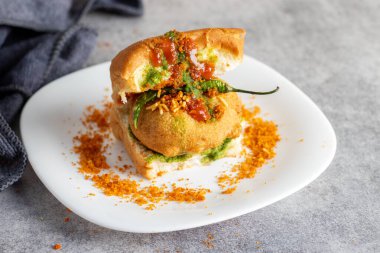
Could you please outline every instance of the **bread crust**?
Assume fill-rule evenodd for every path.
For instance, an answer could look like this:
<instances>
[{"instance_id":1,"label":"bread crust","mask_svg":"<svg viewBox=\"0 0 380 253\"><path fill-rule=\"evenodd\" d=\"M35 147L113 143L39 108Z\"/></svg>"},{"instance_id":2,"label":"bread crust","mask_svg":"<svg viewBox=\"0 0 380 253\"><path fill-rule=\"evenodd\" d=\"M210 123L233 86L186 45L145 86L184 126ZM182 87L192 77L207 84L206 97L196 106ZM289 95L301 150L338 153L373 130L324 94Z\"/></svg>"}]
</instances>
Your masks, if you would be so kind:
<instances>
[{"instance_id":1,"label":"bread crust","mask_svg":"<svg viewBox=\"0 0 380 253\"><path fill-rule=\"evenodd\" d=\"M146 159L146 155L142 151L139 143L135 139L130 136L128 128L128 123L124 122L120 114L115 106L113 106L110 116L110 122L111 128L115 137L123 142L124 145L128 154L136 168L139 174L149 179L153 179L157 176L157 172L153 171L145 159Z\"/></svg>"},{"instance_id":2,"label":"bread crust","mask_svg":"<svg viewBox=\"0 0 380 253\"><path fill-rule=\"evenodd\" d=\"M114 100L120 93L137 93L145 91L150 88L142 88L134 81L134 72L140 67L150 63L150 54L151 50L156 44L158 42L163 39L163 36L149 38L135 43L121 51L115 56L111 63L110 69L110 73L114 95ZM207 29L202 29L183 32L184 35L194 40L199 50L206 48L212 48L216 50L221 50L230 54L232 59L241 62L243 55L243 50L245 33L245 29L235 28L205 28Z\"/></svg>"}]
</instances>

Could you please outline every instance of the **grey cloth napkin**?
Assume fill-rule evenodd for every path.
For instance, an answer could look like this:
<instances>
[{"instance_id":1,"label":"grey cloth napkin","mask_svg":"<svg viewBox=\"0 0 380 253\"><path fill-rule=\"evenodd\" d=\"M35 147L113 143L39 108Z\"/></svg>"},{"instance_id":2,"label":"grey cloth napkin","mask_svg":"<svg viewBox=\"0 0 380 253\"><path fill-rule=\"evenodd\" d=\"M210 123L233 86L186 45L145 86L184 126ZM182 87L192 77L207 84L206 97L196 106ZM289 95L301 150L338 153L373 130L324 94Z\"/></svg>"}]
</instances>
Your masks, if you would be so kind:
<instances>
[{"instance_id":1,"label":"grey cloth napkin","mask_svg":"<svg viewBox=\"0 0 380 253\"><path fill-rule=\"evenodd\" d=\"M98 10L129 16L140 16L143 11L141 0L15 0L11 1L0 1L0 191L2 191L21 177L27 162L26 152L20 140L10 126L14 123L24 103L29 97L46 83L81 67L87 59L95 44L96 32L79 24L80 19L89 11Z\"/></svg>"}]
</instances>

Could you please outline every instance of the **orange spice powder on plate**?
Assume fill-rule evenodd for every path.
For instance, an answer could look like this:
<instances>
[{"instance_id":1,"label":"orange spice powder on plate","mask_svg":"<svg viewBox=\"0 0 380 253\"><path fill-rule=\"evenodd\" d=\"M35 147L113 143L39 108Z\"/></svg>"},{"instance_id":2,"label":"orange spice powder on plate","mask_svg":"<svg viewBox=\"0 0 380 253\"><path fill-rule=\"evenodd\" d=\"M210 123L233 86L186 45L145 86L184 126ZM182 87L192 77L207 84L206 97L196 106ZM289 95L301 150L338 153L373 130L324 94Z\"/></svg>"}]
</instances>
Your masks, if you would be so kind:
<instances>
[{"instance_id":1,"label":"orange spice powder on plate","mask_svg":"<svg viewBox=\"0 0 380 253\"><path fill-rule=\"evenodd\" d=\"M115 196L120 197L127 201L133 202L150 210L154 209L156 204L162 201L171 201L191 203L199 202L205 200L205 195L211 191L208 189L199 188L177 187L173 185L170 190L166 185L157 186L153 184L143 187L139 182L128 177L123 179L112 171L112 169L124 172L132 166L130 165L117 166L113 168L107 163L107 148L112 138L109 123L109 115L112 104L107 102L103 102L103 110L98 109L93 106L89 106L86 108L82 122L85 128L84 133L80 133L72 139L74 144L73 151L80 156L77 164L79 165L78 171L85 175L85 179L91 180L97 188L101 190L106 196ZM118 156L118 162L122 158Z\"/></svg>"},{"instance_id":2,"label":"orange spice powder on plate","mask_svg":"<svg viewBox=\"0 0 380 253\"><path fill-rule=\"evenodd\" d=\"M261 111L257 105L252 112L243 107L243 118L249 124L244 130L242 143L245 148L244 157L245 157L244 161L234 166L229 173L222 173L218 178L218 185L223 189L222 194L230 194L235 191L239 182L244 179L248 179L254 177L258 168L262 167L267 161L275 157L275 148L280 138L276 124L272 121L266 121L256 115Z\"/></svg>"},{"instance_id":3,"label":"orange spice powder on plate","mask_svg":"<svg viewBox=\"0 0 380 253\"><path fill-rule=\"evenodd\" d=\"M95 187L101 190L106 196L116 196L141 206L148 210L154 209L158 203L172 201L178 202L193 203L204 201L207 194L211 192L209 189L201 188L178 187L173 183L170 188L166 185L157 186L153 181L149 186L143 186L140 184L141 180L137 181L131 178L132 172L124 173L132 165L114 166L110 166L107 162L107 157L109 153L107 149L112 141L112 137L109 122L110 109L112 104L104 100L102 109L98 109L93 106L88 106L85 111L82 121L86 131L78 133L73 139L74 146L73 150L79 157L77 164L79 166L78 171L86 176L85 178L92 181ZM249 124L244 130L242 143L245 147L244 156L245 160L219 175L217 180L223 194L232 194L236 189L238 184L241 180L254 177L257 169L264 165L268 160L272 159L275 155L274 149L280 138L277 132L277 127L273 121L266 121L256 116L260 111L259 107L255 107L253 112L243 108L243 118ZM116 171L123 172L126 178L122 178L113 172L113 168ZM121 159L119 155L118 159L119 163Z\"/></svg>"}]
</instances>

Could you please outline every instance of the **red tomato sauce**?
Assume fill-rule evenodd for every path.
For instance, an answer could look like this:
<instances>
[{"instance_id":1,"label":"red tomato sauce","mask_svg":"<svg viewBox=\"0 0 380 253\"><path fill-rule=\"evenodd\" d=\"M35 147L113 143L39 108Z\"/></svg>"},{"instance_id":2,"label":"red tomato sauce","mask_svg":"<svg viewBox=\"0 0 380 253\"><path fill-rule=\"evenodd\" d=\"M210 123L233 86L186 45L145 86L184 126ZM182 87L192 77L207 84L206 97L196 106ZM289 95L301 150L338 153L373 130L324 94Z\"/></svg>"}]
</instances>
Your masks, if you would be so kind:
<instances>
[{"instance_id":1,"label":"red tomato sauce","mask_svg":"<svg viewBox=\"0 0 380 253\"><path fill-rule=\"evenodd\" d=\"M198 99L191 99L188 103L187 110L188 114L193 118L198 121L206 121L210 119L211 119L211 115L209 113L207 108L202 100Z\"/></svg>"},{"instance_id":2,"label":"red tomato sauce","mask_svg":"<svg viewBox=\"0 0 380 253\"><path fill-rule=\"evenodd\" d=\"M151 60L154 67L158 67L163 65L163 56L164 56L169 66L172 69L178 72L173 73L173 77L181 76L179 72L178 74L179 68L174 66L177 62L178 52L176 51L180 48L185 53L188 60L189 60L190 66L189 70L190 74L194 80L198 80L202 79L210 80L213 76L215 69L214 64L207 62L198 62L196 55L197 55L197 50L196 46L194 42L191 38L184 38L176 42L176 43L168 38L164 38L163 40L158 43L154 49L152 49Z\"/></svg>"},{"instance_id":3,"label":"red tomato sauce","mask_svg":"<svg viewBox=\"0 0 380 253\"><path fill-rule=\"evenodd\" d=\"M171 39L164 37L159 41L151 51L151 60L154 67L159 67L166 64L171 74L168 84L176 87L176 85L182 86L183 84L182 76L184 71L188 71L192 79L195 81L209 80L213 78L215 67L213 63L209 62L199 62L197 58L197 47L195 43L191 38L185 37L177 37L177 39ZM212 118L206 105L202 99L197 99L193 98L188 102L186 112L193 118L198 121L206 121ZM184 54L185 57L180 56L181 60L178 59L178 54ZM183 61L188 62L189 66L185 63L181 62Z\"/></svg>"}]
</instances>

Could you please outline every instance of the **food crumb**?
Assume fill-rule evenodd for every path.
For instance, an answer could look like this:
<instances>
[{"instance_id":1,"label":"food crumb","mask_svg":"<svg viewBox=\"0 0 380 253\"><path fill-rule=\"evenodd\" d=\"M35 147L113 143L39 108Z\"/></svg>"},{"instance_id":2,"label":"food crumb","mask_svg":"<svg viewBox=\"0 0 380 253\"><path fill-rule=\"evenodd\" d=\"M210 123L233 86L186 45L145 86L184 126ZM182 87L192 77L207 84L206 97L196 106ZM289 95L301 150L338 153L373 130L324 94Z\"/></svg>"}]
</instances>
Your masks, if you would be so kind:
<instances>
[{"instance_id":1,"label":"food crumb","mask_svg":"<svg viewBox=\"0 0 380 253\"><path fill-rule=\"evenodd\" d=\"M138 179L134 180L130 177L137 174L130 169L134 166L130 165L112 165L107 162L107 156L111 155L110 148L113 144L112 132L110 126L110 114L112 103L104 101L102 109L98 109L93 105L86 108L82 120L85 130L77 133L73 140L73 152L78 155L78 161L72 164L78 167L78 171L88 180L92 182L94 186L101 190L106 196L114 196L122 198L126 202L132 202L143 207L147 210L152 210L161 204L167 204L169 201L191 203L200 202L206 200L206 194L212 192L200 186L197 188L187 187L179 187L172 183L170 190L166 185L156 185L152 182L150 186L143 186L145 179ZM221 188L223 194L232 194L237 188L237 184L244 179L252 178L256 175L256 170L262 166L276 155L274 149L280 138L277 132L277 125L271 121L266 121L257 116L260 112L260 108L256 105L251 112L243 107L243 116L248 125L244 130L243 138L242 142L248 151L244 153L245 160L218 176L218 184ZM189 182L190 178L179 178L178 182L184 181ZM115 172L125 173L123 178L115 174ZM120 162L123 160L122 156L118 154L117 161ZM90 192L87 197L96 195ZM210 211L209 215L213 215Z\"/></svg>"},{"instance_id":2,"label":"food crumb","mask_svg":"<svg viewBox=\"0 0 380 253\"><path fill-rule=\"evenodd\" d=\"M256 241L256 249L260 249L261 247L261 242L260 241Z\"/></svg>"},{"instance_id":3,"label":"food crumb","mask_svg":"<svg viewBox=\"0 0 380 253\"><path fill-rule=\"evenodd\" d=\"M60 250L62 247L63 246L59 243L54 245L53 244L53 249L56 250Z\"/></svg>"},{"instance_id":4,"label":"food crumb","mask_svg":"<svg viewBox=\"0 0 380 253\"><path fill-rule=\"evenodd\" d=\"M236 187L232 187L222 191L222 194L230 194L234 192L235 192L235 191L237 187L235 186Z\"/></svg>"},{"instance_id":5,"label":"food crumb","mask_svg":"<svg viewBox=\"0 0 380 253\"><path fill-rule=\"evenodd\" d=\"M207 239L203 241L203 244L209 249L213 249L214 247L214 236L210 233L208 233L207 238Z\"/></svg>"},{"instance_id":6,"label":"food crumb","mask_svg":"<svg viewBox=\"0 0 380 253\"><path fill-rule=\"evenodd\" d=\"M304 142L304 139L302 138L297 141L299 142Z\"/></svg>"},{"instance_id":7,"label":"food crumb","mask_svg":"<svg viewBox=\"0 0 380 253\"><path fill-rule=\"evenodd\" d=\"M222 194L230 194L234 192L238 183L245 179L253 178L256 174L257 170L265 164L276 155L275 149L277 142L281 139L277 130L277 126L274 122L265 120L259 117L255 117L260 113L260 108L257 106L251 111L243 107L243 118L249 124L244 130L242 143L245 148L241 154L245 157L244 161L233 166L233 168L228 172L223 172L217 177L218 185L223 189Z\"/></svg>"}]
</instances>

